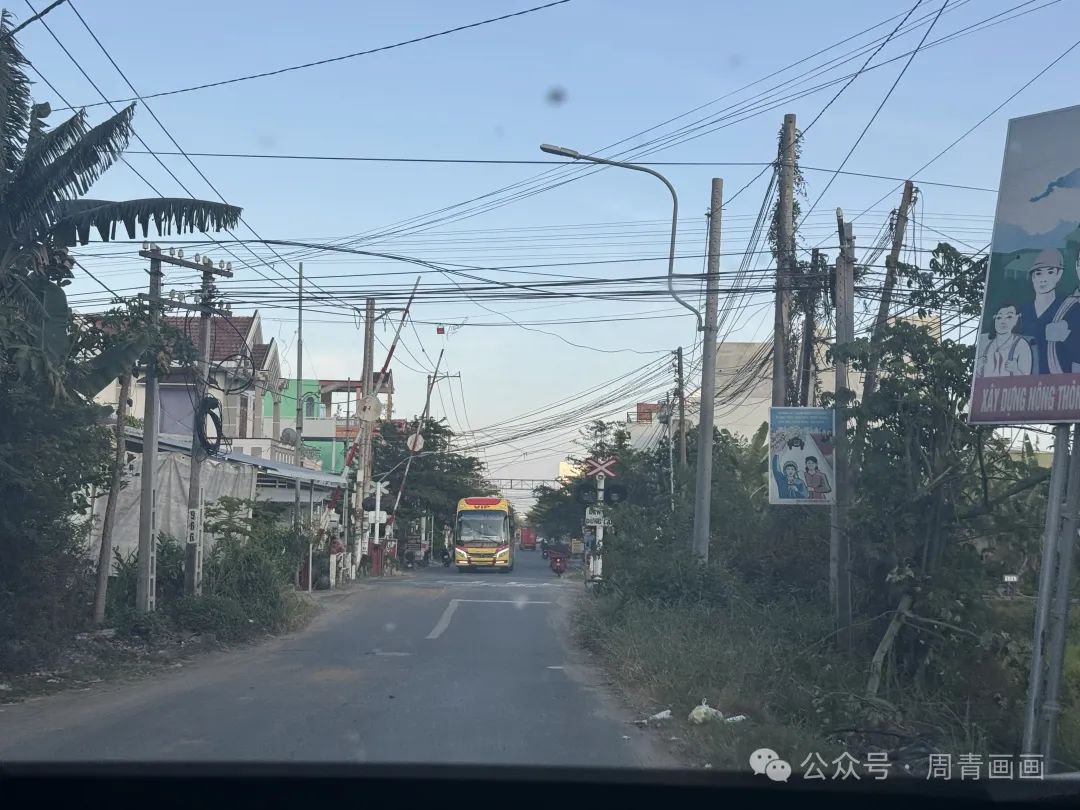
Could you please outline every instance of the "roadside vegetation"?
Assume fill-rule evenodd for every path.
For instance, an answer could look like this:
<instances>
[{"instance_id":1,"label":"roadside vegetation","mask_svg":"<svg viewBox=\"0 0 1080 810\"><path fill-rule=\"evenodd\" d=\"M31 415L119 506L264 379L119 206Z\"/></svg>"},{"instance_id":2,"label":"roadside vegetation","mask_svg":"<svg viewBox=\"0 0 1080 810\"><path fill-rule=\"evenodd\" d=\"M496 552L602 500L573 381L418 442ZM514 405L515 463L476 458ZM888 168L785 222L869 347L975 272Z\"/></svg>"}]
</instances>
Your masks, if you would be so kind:
<instances>
[{"instance_id":1,"label":"roadside vegetation","mask_svg":"<svg viewBox=\"0 0 1080 810\"><path fill-rule=\"evenodd\" d=\"M786 752L794 768L806 755L889 750L897 759L926 767L928 753L1018 752L1031 648L1031 628L1048 475L1027 438L1015 443L965 422L974 348L938 337L930 328L899 321L888 327L876 347L864 340L842 348L857 372L865 369L873 351L880 361L880 385L863 401L852 400L853 483L850 533L854 628L850 650L840 648L830 610L828 509L768 506L767 425L751 437L714 434L712 528L708 565L693 560L690 546L695 442L691 435L689 471L677 469L674 511L668 490L669 458L666 442L647 452L633 450L618 425L597 423L582 440L584 456L616 456L629 501L610 509L615 528L605 537L604 586L587 601L579 629L581 641L607 664L645 714L672 708L672 735L681 739L691 761L744 771L751 751L763 746ZM986 262L973 262L945 244L932 255L931 275L902 267L903 296L916 312L978 314ZM541 491L530 519L548 536L580 536L582 507L573 501L573 483ZM1080 646L1068 654L1058 756L1067 768L1080 765ZM745 714L747 721L688 726L687 713L704 699L727 716ZM1020 574L1016 596L1005 595L1001 585L1005 573Z\"/></svg>"},{"instance_id":2,"label":"roadside vegetation","mask_svg":"<svg viewBox=\"0 0 1080 810\"><path fill-rule=\"evenodd\" d=\"M163 369L192 359L191 343L165 325L153 329L148 306L132 301L93 318L74 314L65 295L76 263L67 248L89 242L91 233L108 242L120 227L133 239L154 229L162 234L217 230L237 224L239 208L200 200L162 198L122 201L84 199L86 191L119 158L132 134L133 105L94 125L83 110L55 120L48 105L31 102L30 65L9 33L13 20L6 11L0 13L0 112L4 122L0 150L0 400L0 670L0 701L16 691L8 681L38 675L39 684L63 684L63 668L80 670L92 680L111 668L135 661L147 665L149 647L181 634L231 642L292 627L305 613L289 590L296 541L256 504L254 517L241 532L219 513L221 539L206 563L207 591L202 597L183 597L178 544L171 538L159 538L158 613L136 617L131 560L113 560L105 548L100 581L88 548L87 509L95 491L104 506L109 490L123 485L124 452L116 452L115 416L92 398L114 380L139 373L152 363ZM137 414L120 421L137 424Z\"/></svg>"}]
</instances>

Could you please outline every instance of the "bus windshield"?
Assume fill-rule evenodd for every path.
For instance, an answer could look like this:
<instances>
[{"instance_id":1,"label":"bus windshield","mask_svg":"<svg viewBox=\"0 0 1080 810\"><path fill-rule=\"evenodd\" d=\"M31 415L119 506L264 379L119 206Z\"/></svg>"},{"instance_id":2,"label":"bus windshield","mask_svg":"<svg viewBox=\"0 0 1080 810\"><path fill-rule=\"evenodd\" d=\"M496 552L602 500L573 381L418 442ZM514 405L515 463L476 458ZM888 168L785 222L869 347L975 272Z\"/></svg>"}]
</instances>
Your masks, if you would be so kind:
<instances>
[{"instance_id":1,"label":"bus windshield","mask_svg":"<svg viewBox=\"0 0 1080 810\"><path fill-rule=\"evenodd\" d=\"M503 545L508 543L506 523L506 515L501 512L490 512L477 511L461 513L458 517L457 528L458 545Z\"/></svg>"}]
</instances>

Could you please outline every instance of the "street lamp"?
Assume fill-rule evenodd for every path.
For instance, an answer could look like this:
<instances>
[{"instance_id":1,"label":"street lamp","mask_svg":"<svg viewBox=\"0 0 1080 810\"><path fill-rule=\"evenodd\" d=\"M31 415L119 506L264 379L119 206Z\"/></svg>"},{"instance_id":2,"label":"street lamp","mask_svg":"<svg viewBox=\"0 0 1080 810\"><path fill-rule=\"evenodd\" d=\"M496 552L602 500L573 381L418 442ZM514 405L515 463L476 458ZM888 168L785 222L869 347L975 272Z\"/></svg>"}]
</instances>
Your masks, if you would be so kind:
<instances>
[{"instance_id":1,"label":"street lamp","mask_svg":"<svg viewBox=\"0 0 1080 810\"><path fill-rule=\"evenodd\" d=\"M568 158L572 160L582 160L605 165L609 165L647 173L657 178L665 184L672 197L673 208L668 268L668 288L671 295L677 302L695 315L698 332L703 330L702 318L699 312L676 293L673 286L678 210L678 198L674 187L662 174L650 168L636 164L612 160L596 156L587 155L565 147L543 144L539 148L545 153Z\"/></svg>"}]
</instances>

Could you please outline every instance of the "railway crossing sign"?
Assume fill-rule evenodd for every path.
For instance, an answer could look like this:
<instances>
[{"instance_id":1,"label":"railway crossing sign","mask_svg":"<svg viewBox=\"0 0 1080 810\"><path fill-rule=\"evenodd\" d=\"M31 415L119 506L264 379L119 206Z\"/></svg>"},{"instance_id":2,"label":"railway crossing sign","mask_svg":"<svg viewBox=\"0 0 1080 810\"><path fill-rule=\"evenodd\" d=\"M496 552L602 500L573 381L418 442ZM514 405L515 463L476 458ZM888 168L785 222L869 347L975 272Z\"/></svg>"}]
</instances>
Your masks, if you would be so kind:
<instances>
[{"instance_id":1,"label":"railway crossing sign","mask_svg":"<svg viewBox=\"0 0 1080 810\"><path fill-rule=\"evenodd\" d=\"M374 494L377 492L381 495L389 495L389 481L368 481L366 488L368 494Z\"/></svg>"},{"instance_id":2,"label":"railway crossing sign","mask_svg":"<svg viewBox=\"0 0 1080 810\"><path fill-rule=\"evenodd\" d=\"M585 475L591 477L603 476L613 478L617 476L613 468L617 462L617 457L609 457L602 459L594 459L590 458L585 461Z\"/></svg>"}]
</instances>

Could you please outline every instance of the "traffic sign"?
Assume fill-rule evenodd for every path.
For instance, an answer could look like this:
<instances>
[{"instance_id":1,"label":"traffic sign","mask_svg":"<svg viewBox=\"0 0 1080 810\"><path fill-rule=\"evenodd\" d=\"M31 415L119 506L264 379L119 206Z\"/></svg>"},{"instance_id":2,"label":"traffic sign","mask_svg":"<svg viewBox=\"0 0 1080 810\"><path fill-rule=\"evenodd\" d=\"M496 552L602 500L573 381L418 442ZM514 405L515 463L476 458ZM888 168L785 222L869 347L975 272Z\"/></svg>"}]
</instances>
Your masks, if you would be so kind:
<instances>
[{"instance_id":1,"label":"traffic sign","mask_svg":"<svg viewBox=\"0 0 1080 810\"><path fill-rule=\"evenodd\" d=\"M378 491L382 495L389 495L389 482L385 481L368 481L366 487L367 494L374 494Z\"/></svg>"},{"instance_id":2,"label":"traffic sign","mask_svg":"<svg viewBox=\"0 0 1080 810\"><path fill-rule=\"evenodd\" d=\"M614 467L617 462L617 457L608 457L603 459L587 459L585 462L585 475L592 477L603 475L607 477L616 477Z\"/></svg>"},{"instance_id":3,"label":"traffic sign","mask_svg":"<svg viewBox=\"0 0 1080 810\"><path fill-rule=\"evenodd\" d=\"M413 453L417 453L421 451L424 445L424 437L418 432L410 435L406 440L406 447Z\"/></svg>"},{"instance_id":4,"label":"traffic sign","mask_svg":"<svg viewBox=\"0 0 1080 810\"><path fill-rule=\"evenodd\" d=\"M387 522L387 513L382 510L376 511L367 512L367 522L371 525L376 523L383 524Z\"/></svg>"},{"instance_id":5,"label":"traffic sign","mask_svg":"<svg viewBox=\"0 0 1080 810\"><path fill-rule=\"evenodd\" d=\"M375 422L381 413L382 405L381 401L374 395L368 395L361 398L358 402L356 414L360 421L367 422Z\"/></svg>"},{"instance_id":6,"label":"traffic sign","mask_svg":"<svg viewBox=\"0 0 1080 810\"><path fill-rule=\"evenodd\" d=\"M610 520L601 508L597 507L587 507L585 517L585 526L602 526L607 527L612 525Z\"/></svg>"}]
</instances>

